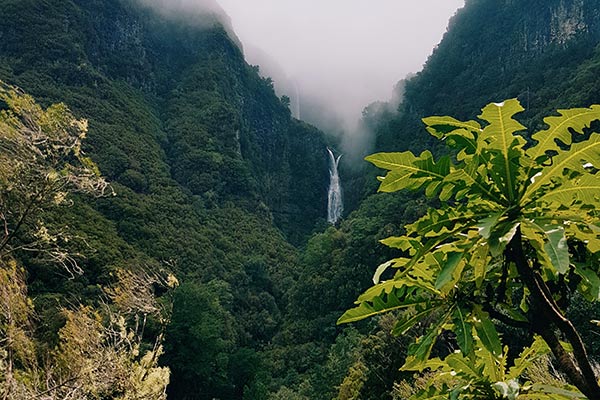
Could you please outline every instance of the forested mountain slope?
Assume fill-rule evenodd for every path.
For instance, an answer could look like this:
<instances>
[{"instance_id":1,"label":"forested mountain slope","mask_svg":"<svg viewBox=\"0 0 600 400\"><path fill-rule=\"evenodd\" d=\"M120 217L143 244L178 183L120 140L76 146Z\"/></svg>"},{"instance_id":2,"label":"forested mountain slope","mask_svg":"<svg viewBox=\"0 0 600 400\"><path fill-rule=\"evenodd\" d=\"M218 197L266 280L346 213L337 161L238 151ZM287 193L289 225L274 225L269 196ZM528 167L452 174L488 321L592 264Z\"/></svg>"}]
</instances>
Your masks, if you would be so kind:
<instances>
[{"instance_id":1,"label":"forested mountain slope","mask_svg":"<svg viewBox=\"0 0 600 400\"><path fill-rule=\"evenodd\" d=\"M53 346L56 328L65 322L55 312L58 306L90 301L117 268L135 264L153 268L168 265L183 283L174 293L172 322L167 330L163 363L173 370L169 394L173 399L327 399L338 395L344 399L403 399L394 382L411 376L398 372L409 338L391 338L389 317L340 329L334 322L369 284L376 265L396 255L377 241L403 232L403 226L423 213L428 204L420 195L374 194L376 170L364 172L368 183L345 186L361 204L338 225L308 237L316 226L324 226L328 175L325 141L321 132L291 117L288 109L275 95L271 84L246 63L233 35L205 14L199 27L192 18L158 14L127 0L2 0L0 10L0 79L21 87L45 105L64 101L78 117L90 120L85 149L114 187L117 196L97 199L76 198L74 206L49 218L78 232L74 250L88 255L79 261L85 273L73 279L41 259L23 254L31 292L44 327L37 335ZM468 0L451 21L448 31L420 73L406 81L404 97L398 108L375 104L365 109L364 122L375 131L377 151L421 150L433 145L419 120L434 113L472 119L483 104L517 96L526 108L525 125L535 129L549 110L600 102L599 0ZM596 355L600 352L595 335L588 336ZM159 329L150 322L148 331Z\"/></svg>"},{"instance_id":2,"label":"forested mountain slope","mask_svg":"<svg viewBox=\"0 0 600 400\"><path fill-rule=\"evenodd\" d=\"M242 50L214 15L162 15L128 0L5 0L0 7L0 80L20 87L44 105L64 101L77 117L90 121L84 149L112 185L116 195L95 200L81 198L53 219L57 226L70 226L81 240L76 243L87 257L78 261L85 274L71 279L44 261L23 255L29 276L31 295L37 299L37 311L51 319L46 327L60 326L60 316L52 311L59 304L87 303L99 285L111 281L111 271L129 264L170 267L183 284L176 293L172 326L167 333L165 362L173 369L170 389L176 398L239 398L259 367L255 354L278 330L287 304L287 291L296 279L297 251L290 243L302 243L318 222L325 220L328 176L325 139L320 131L291 117L289 109L275 95L271 82L258 76L257 69L245 63Z\"/></svg>"},{"instance_id":3,"label":"forested mountain slope","mask_svg":"<svg viewBox=\"0 0 600 400\"><path fill-rule=\"evenodd\" d=\"M599 101L600 88L595 77L599 58L600 26L598 22L600 1L592 0L561 0L535 1L503 0L499 1L467 0L465 5L451 20L447 33L429 58L422 71L406 81L403 102L393 116L388 115L378 131L377 149L392 150L418 144L427 135L420 127L420 118L431 115L453 115L459 118L472 118L474 112L489 102L518 97L526 109L523 117L535 123L527 125L534 129L540 125L538 117L558 108L588 105ZM407 134L411 132L423 132L414 140L409 140Z\"/></svg>"},{"instance_id":4,"label":"forested mountain slope","mask_svg":"<svg viewBox=\"0 0 600 400\"><path fill-rule=\"evenodd\" d=\"M447 32L420 72L403 83L402 103L395 109L390 104L376 103L368 106L363 113L363 122L376 133L376 151L389 152L411 150L417 154L427 148L439 154L440 150L425 129L421 119L431 115L449 115L461 119L473 119L484 105L517 96L527 111L518 116L531 130L539 130L542 125L541 117L561 108L583 107L600 102L599 70L600 54L600 23L597 17L600 4L598 0L566 0L536 1L514 0L468 0L451 20ZM333 287L350 289L336 298L325 296L333 305L327 310L312 308L319 315L340 313L351 306L356 297L372 284L370 280L378 264L390 258L386 248L376 240L403 233L403 226L415 220L429 204L424 196L410 197L406 193L373 194L378 184L375 177L383 172L366 166L364 186L358 183L351 190L365 193L358 207L335 229L330 229L310 242L308 254L318 251L327 254L327 270L335 270ZM397 371L386 376L390 361L397 369L402 363L397 361L407 343L395 343L385 332L392 328L384 317L380 322L384 330L374 329L371 334L363 337L364 342L356 347L358 355L340 390L340 396L352 393L353 398L375 399L392 397L393 380L411 378ZM587 313L578 302L572 311L586 330L584 334L596 358L600 353L600 346L583 315ZM315 267L303 270L318 285L321 272ZM323 289L320 293L335 293ZM398 392L398 399L406 397ZM302 282L311 281L305 277Z\"/></svg>"},{"instance_id":5,"label":"forested mountain slope","mask_svg":"<svg viewBox=\"0 0 600 400\"><path fill-rule=\"evenodd\" d=\"M162 16L126 1L28 1L5 1L2 12L2 77L47 101L63 100L76 111L88 112L91 125L90 151L108 177L143 195L161 174L173 179L208 206L212 200L221 204L230 199L254 198L254 209L263 200L284 232L307 233L325 210L326 162L321 135L317 131L290 118L288 109L275 98L270 83L259 78L253 69L245 64L241 50L217 23L202 21L199 27L193 20ZM120 122L125 122L130 126L115 133ZM307 165L317 173L306 176ZM116 110L107 109L106 104L112 105Z\"/></svg>"}]
</instances>

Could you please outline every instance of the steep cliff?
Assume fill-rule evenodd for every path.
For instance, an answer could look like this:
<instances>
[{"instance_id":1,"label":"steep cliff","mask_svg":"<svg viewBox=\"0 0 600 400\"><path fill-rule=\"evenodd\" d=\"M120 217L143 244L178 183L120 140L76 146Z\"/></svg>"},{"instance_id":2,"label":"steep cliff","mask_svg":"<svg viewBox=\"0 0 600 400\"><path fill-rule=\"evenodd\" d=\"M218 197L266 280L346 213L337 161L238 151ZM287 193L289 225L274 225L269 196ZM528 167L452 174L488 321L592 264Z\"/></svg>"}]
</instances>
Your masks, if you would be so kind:
<instances>
[{"instance_id":1,"label":"steep cliff","mask_svg":"<svg viewBox=\"0 0 600 400\"><path fill-rule=\"evenodd\" d=\"M86 300L110 279L115 267L130 265L168 265L185 285L175 300L197 306L175 314L167 335L165 360L173 370L171 390L180 399L186 392L203 393L201 398L240 398L259 367L255 362L241 373L236 365L256 358L256 352L270 342L279 328L287 305L286 292L294 284L298 263L297 250L290 243L302 243L318 222L325 220L328 173L324 136L319 130L291 118L290 111L275 94L271 82L259 76L256 69L246 64L237 40L213 13L166 14L128 0L5 0L0 8L0 80L19 86L45 105L64 101L78 117L90 120L85 149L114 187L117 196L95 200L76 198L74 206L53 218L58 226L69 226L88 247L80 264L86 273L71 281L63 277L62 272L40 260L23 260L29 272L31 293L37 298L36 311L48 317L46 338L56 334L52 329L62 323L55 307ZM191 338L194 330L211 328L218 334L178 342L178 331ZM193 367L202 361L204 368ZM201 343L202 351L193 350Z\"/></svg>"},{"instance_id":2,"label":"steep cliff","mask_svg":"<svg viewBox=\"0 0 600 400\"><path fill-rule=\"evenodd\" d=\"M582 82L582 74L590 74L590 69L598 58L597 46L600 41L600 3L596 0L561 0L539 1L507 0L498 1L470 0L451 20L445 36L429 58L422 71L407 81L404 99L395 116L387 116L388 120L379 129L378 149L390 150L415 146L420 149L432 143L422 139L428 136L420 127L420 117L437 114L448 114L470 119L476 111L489 102L507 98L518 97L526 107L525 118L531 121L553 109L578 105L583 106L600 100L595 82L591 75ZM409 131L423 133L412 136Z\"/></svg>"},{"instance_id":3,"label":"steep cliff","mask_svg":"<svg viewBox=\"0 0 600 400\"><path fill-rule=\"evenodd\" d=\"M2 11L2 78L23 88L48 101L64 101L90 121L90 153L109 177L140 193L155 190L149 187L153 180L171 178L202 200L220 204L233 197L252 208L264 202L280 228L298 240L312 229L314 222L325 215L327 172L325 146L321 133L292 119L289 110L276 98L271 84L245 63L239 46L210 14L199 21L176 16L167 17L152 10L117 0L97 1L29 1L7 2ZM117 104L110 96L120 97L121 104L127 98L138 106L130 114L118 105L114 111L100 105L101 101L109 107ZM123 113L122 118L134 127L132 133L119 124L118 116Z\"/></svg>"}]
</instances>

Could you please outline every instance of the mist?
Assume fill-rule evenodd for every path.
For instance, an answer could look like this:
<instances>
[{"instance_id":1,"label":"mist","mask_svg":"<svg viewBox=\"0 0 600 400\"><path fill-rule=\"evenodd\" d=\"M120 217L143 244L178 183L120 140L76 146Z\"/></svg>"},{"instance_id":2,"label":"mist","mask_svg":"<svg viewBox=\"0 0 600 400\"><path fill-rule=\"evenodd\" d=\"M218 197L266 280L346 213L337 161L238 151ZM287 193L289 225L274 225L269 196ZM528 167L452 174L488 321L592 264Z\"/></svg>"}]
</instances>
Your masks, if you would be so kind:
<instances>
[{"instance_id":1,"label":"mist","mask_svg":"<svg viewBox=\"0 0 600 400\"><path fill-rule=\"evenodd\" d=\"M216 0L133 0L143 6L151 8L167 16L195 16L207 14L217 14L222 16L226 14L222 7L218 4Z\"/></svg>"},{"instance_id":2,"label":"mist","mask_svg":"<svg viewBox=\"0 0 600 400\"><path fill-rule=\"evenodd\" d=\"M464 0L376 0L367 2L363 0L243 0L217 0L231 18L234 30L243 43L247 62L261 66L262 74L272 76L278 94L287 94L294 104L295 93L291 93L290 87L299 91L299 118L316 125L330 135L342 136L341 151L359 155L367 153L370 142L368 128L359 122L363 109L373 102L393 100L395 85L408 75L419 71L446 30L449 18L464 4Z\"/></svg>"},{"instance_id":3,"label":"mist","mask_svg":"<svg viewBox=\"0 0 600 400\"><path fill-rule=\"evenodd\" d=\"M242 46L233 29L230 18L216 0L128 0L142 7L150 9L168 19L176 21L181 24L185 24L196 28L207 29L220 25L227 31L229 35L240 47Z\"/></svg>"},{"instance_id":4,"label":"mist","mask_svg":"<svg viewBox=\"0 0 600 400\"><path fill-rule=\"evenodd\" d=\"M315 125L329 135L340 139L340 150L346 154L345 159L360 158L369 151L372 142L368 124L360 123L362 111L371 104L370 111L382 106L395 107L402 100L396 85L407 76L420 70L446 30L449 18L464 4L464 0L325 0L132 0L163 15L200 26L210 27L217 22L223 25L233 39L243 50L248 64L259 65L262 76L273 78L276 93L290 97L292 115Z\"/></svg>"}]
</instances>

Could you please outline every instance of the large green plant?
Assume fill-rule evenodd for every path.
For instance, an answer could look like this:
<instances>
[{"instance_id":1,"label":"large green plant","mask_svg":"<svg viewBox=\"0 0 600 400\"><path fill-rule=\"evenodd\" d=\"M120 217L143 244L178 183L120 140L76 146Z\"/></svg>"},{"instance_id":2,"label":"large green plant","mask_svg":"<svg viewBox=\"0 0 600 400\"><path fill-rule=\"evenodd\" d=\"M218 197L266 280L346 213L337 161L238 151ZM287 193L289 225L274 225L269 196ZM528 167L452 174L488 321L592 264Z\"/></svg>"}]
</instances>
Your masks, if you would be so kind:
<instances>
[{"instance_id":1,"label":"large green plant","mask_svg":"<svg viewBox=\"0 0 600 400\"><path fill-rule=\"evenodd\" d=\"M503 349L494 321L502 322L534 332L542 337L571 383L592 400L600 398L600 388L580 336L559 305L563 299L556 288L577 285L577 290L591 301L600 300L600 278L592 265L575 262L569 247L578 245L578 252L589 256L600 250L600 229L595 208L600 205L600 181L597 168L600 164L600 135L587 129L593 121L600 119L600 107L560 110L559 114L545 119L547 128L531 135L529 142L521 133L526 129L512 117L523 110L519 102L514 99L486 105L479 118L487 123L482 126L478 121L462 122L450 117L430 117L424 119L428 131L453 149L455 156L445 156L435 160L428 150L417 156L410 152L373 154L366 159L389 173L381 179L380 191L424 190L427 196L439 198L442 205L406 227L406 235L382 240L385 245L402 250L404 255L381 265L375 273L373 286L359 297L356 308L350 309L339 319L339 323L355 321L390 310L404 310L394 329L396 334L403 334L421 321L433 321L411 347L404 369L421 370L426 367L434 344L443 331L452 330L463 357L467 360L480 354L479 342L498 364L502 362ZM382 280L390 268L397 269L392 279Z\"/></svg>"}]
</instances>

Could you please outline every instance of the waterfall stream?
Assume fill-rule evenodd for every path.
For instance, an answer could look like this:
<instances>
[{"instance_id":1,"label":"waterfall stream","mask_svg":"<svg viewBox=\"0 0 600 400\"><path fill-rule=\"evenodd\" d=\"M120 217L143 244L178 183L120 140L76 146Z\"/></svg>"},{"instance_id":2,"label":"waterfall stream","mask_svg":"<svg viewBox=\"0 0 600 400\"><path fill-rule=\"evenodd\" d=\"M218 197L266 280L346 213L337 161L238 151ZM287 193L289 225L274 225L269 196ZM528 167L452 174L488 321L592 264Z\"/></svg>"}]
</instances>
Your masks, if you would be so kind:
<instances>
[{"instance_id":1,"label":"waterfall stream","mask_svg":"<svg viewBox=\"0 0 600 400\"><path fill-rule=\"evenodd\" d=\"M338 170L338 166L341 155L336 158L331 149L327 148L329 154L330 164L330 181L328 193L328 205L327 210L328 212L327 219L329 223L334 224L340 219L343 211L342 190Z\"/></svg>"}]
</instances>

